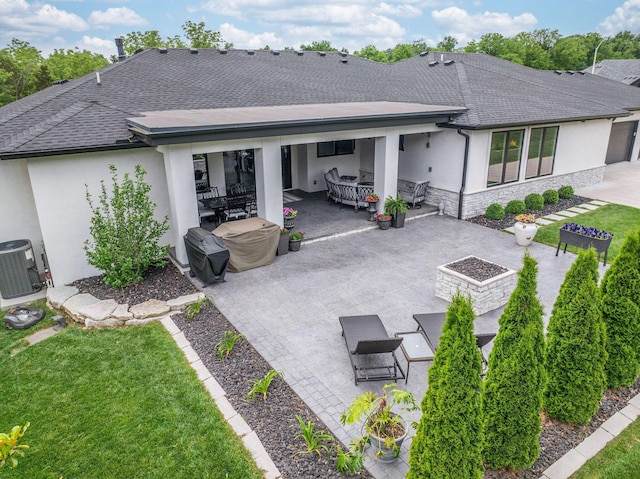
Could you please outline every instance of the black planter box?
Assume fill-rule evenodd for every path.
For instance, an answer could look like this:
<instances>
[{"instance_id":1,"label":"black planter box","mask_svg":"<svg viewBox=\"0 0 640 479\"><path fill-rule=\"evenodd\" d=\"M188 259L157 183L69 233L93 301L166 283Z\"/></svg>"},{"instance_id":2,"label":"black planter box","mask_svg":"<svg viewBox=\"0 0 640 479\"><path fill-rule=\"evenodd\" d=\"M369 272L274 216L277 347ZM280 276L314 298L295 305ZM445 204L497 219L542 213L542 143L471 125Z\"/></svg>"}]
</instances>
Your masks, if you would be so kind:
<instances>
[{"instance_id":1,"label":"black planter box","mask_svg":"<svg viewBox=\"0 0 640 479\"><path fill-rule=\"evenodd\" d=\"M604 258L603 265L606 265L608 249L612 240L612 236L606 239L601 239L584 235L574 232L568 230L560 229L560 237L556 253L557 256L563 242L565 244L563 253L566 253L566 249L568 245L586 249L593 247L596 251L598 255L598 262L601 253L604 253Z\"/></svg>"},{"instance_id":2,"label":"black planter box","mask_svg":"<svg viewBox=\"0 0 640 479\"><path fill-rule=\"evenodd\" d=\"M391 225L392 227L396 228L400 228L404 227L404 225L406 214L402 213L398 213L397 215L392 216Z\"/></svg>"}]
</instances>

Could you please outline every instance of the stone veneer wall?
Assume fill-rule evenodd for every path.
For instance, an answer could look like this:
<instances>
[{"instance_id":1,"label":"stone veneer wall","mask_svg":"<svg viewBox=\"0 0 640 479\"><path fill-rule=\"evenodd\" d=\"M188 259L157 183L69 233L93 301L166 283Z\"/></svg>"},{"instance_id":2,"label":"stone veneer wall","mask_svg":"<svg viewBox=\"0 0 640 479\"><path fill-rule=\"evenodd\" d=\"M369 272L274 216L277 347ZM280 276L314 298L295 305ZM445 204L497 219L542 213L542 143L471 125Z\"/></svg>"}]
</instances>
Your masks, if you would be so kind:
<instances>
[{"instance_id":1,"label":"stone veneer wall","mask_svg":"<svg viewBox=\"0 0 640 479\"><path fill-rule=\"evenodd\" d=\"M450 301L454 295L458 292L471 297L473 310L476 315L480 315L498 308L507 303L508 299L515 289L517 281L517 276L516 271L510 269L506 272L482 282L475 280L455 271L446 268L446 264L438 267L437 273L435 293L437 297Z\"/></svg>"},{"instance_id":2,"label":"stone veneer wall","mask_svg":"<svg viewBox=\"0 0 640 479\"><path fill-rule=\"evenodd\" d=\"M463 202L462 220L483 214L487 207L493 203L498 203L504 206L513 199L523 200L529 193L537 193L542 194L545 190L552 189L557 190L560 186L569 185L575 188L596 184L602 181L605 169L604 165L593 169L576 172L564 175L548 176L521 182L512 183L505 185L493 187L477 193L465 194ZM453 192L429 186L427 192L426 203L437 207L441 200L445 206L445 215L457 217L458 211L458 192Z\"/></svg>"}]
</instances>

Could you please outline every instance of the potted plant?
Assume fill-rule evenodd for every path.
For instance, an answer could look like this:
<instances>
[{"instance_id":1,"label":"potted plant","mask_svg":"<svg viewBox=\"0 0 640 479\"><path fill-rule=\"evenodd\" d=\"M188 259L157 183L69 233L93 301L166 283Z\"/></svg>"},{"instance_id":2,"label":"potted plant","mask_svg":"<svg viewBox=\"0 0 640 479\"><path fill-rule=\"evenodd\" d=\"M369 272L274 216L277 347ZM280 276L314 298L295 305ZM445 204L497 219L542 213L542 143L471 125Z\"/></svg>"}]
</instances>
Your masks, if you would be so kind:
<instances>
[{"instance_id":1,"label":"potted plant","mask_svg":"<svg viewBox=\"0 0 640 479\"><path fill-rule=\"evenodd\" d=\"M290 231L285 228L280 228L280 234L279 241L277 249L277 255L280 256L288 253L290 236L289 235Z\"/></svg>"},{"instance_id":2,"label":"potted plant","mask_svg":"<svg viewBox=\"0 0 640 479\"><path fill-rule=\"evenodd\" d=\"M598 255L598 260L601 253L604 253L604 266L606 263L608 249L613 238L613 234L604 230L599 230L595 228L583 226L575 223L565 223L560 229L560 236L556 254L557 257L562 243L565 243L564 252L566 252L567 245L570 245L586 249L592 247L595 249Z\"/></svg>"},{"instance_id":3,"label":"potted plant","mask_svg":"<svg viewBox=\"0 0 640 479\"><path fill-rule=\"evenodd\" d=\"M373 193L365 197L365 201L367 201L368 205L367 211L370 213L370 218L369 216L368 221L376 221L377 204L379 200L379 196L377 194Z\"/></svg>"},{"instance_id":4,"label":"potted plant","mask_svg":"<svg viewBox=\"0 0 640 479\"><path fill-rule=\"evenodd\" d=\"M523 213L515 216L516 222L514 226L514 231L517 245L526 246L530 245L537 232L538 226L535 222L536 220L535 215Z\"/></svg>"},{"instance_id":5,"label":"potted plant","mask_svg":"<svg viewBox=\"0 0 640 479\"><path fill-rule=\"evenodd\" d=\"M358 442L365 440L374 446L375 456L379 461L387 463L396 460L400 452L400 447L408 432L408 424L400 414L392 411L393 406L400 406L400 411L412 411L418 409L418 405L412 393L396 388L395 382L384 386L380 395L370 391L356 397L352 403L341 416L340 420L343 425L348 425L363 421L362 427L364 432L363 439Z\"/></svg>"},{"instance_id":6,"label":"potted plant","mask_svg":"<svg viewBox=\"0 0 640 479\"><path fill-rule=\"evenodd\" d=\"M400 228L404 226L404 222L408 209L408 205L405 199L403 199L399 194L394 198L389 196L385 199L384 206L385 211L392 215L392 226L396 228Z\"/></svg>"},{"instance_id":7,"label":"potted plant","mask_svg":"<svg viewBox=\"0 0 640 479\"><path fill-rule=\"evenodd\" d=\"M383 230L388 230L391 224L392 216L385 211L384 213L376 213L375 216L377 220L379 228Z\"/></svg>"},{"instance_id":8,"label":"potted plant","mask_svg":"<svg viewBox=\"0 0 640 479\"><path fill-rule=\"evenodd\" d=\"M297 215L298 211L293 209L289 207L284 207L283 211L284 227L285 228L289 230L293 229L295 220L295 218Z\"/></svg>"},{"instance_id":9,"label":"potted plant","mask_svg":"<svg viewBox=\"0 0 640 479\"><path fill-rule=\"evenodd\" d=\"M298 232L291 233L289 239L289 250L295 252L300 250L301 242L303 240L306 233L303 231L296 231Z\"/></svg>"}]
</instances>

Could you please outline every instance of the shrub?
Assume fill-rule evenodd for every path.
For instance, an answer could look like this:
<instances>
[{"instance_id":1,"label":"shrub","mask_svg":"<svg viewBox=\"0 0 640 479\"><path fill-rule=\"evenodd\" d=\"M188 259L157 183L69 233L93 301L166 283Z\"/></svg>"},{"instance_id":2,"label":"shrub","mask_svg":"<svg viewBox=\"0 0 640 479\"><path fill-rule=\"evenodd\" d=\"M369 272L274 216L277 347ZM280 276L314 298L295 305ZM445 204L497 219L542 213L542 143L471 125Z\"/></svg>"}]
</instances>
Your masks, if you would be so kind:
<instances>
[{"instance_id":1,"label":"shrub","mask_svg":"<svg viewBox=\"0 0 640 479\"><path fill-rule=\"evenodd\" d=\"M135 182L126 172L122 184L118 183L117 171L115 165L110 165L112 180L112 193L110 198L107 193L104 181L101 181L101 193L95 205L86 185L86 197L92 212L90 231L93 241L86 240L84 247L87 257L88 263L103 272L103 279L106 284L119 288L141 281L144 273L150 266L165 266L168 246L158 246L160 238L169 229L167 216L162 222L155 221L153 213L156 206L149 198L150 185L144 182L145 172L140 165L135 165Z\"/></svg>"},{"instance_id":2,"label":"shrub","mask_svg":"<svg viewBox=\"0 0 640 479\"><path fill-rule=\"evenodd\" d=\"M555 190L550 190L552 189L544 191L542 196L543 196L545 206L546 205L557 204L559 200L559 195L557 191Z\"/></svg>"},{"instance_id":3,"label":"shrub","mask_svg":"<svg viewBox=\"0 0 640 479\"><path fill-rule=\"evenodd\" d=\"M474 314L469 298L457 293L449 306L441 340L428 375L429 387L422 402L423 413L410 449L408 479L435 478L482 478L484 474L482 459L481 381L482 363L481 354L477 347L473 329Z\"/></svg>"},{"instance_id":4,"label":"shrub","mask_svg":"<svg viewBox=\"0 0 640 479\"><path fill-rule=\"evenodd\" d=\"M542 195L535 193L531 193L525 197L525 204L527 209L532 210L542 210L544 206L544 199Z\"/></svg>"},{"instance_id":5,"label":"shrub","mask_svg":"<svg viewBox=\"0 0 640 479\"><path fill-rule=\"evenodd\" d=\"M627 235L618 255L604 275L601 285L603 319L605 323L607 337L606 346L608 357L605 367L607 379L607 387L612 388L631 385L637 378L640 368L639 350L640 346L640 229L634 229Z\"/></svg>"},{"instance_id":6,"label":"shrub","mask_svg":"<svg viewBox=\"0 0 640 479\"><path fill-rule=\"evenodd\" d=\"M541 452L538 438L541 428L542 395L545 381L543 368L544 342L542 316L542 307L537 297L537 262L526 252L516 288L512 294L499 320L499 331L489 358L489 365L483 391L484 430L485 438L483 459L490 468L526 468L531 466Z\"/></svg>"},{"instance_id":7,"label":"shrub","mask_svg":"<svg viewBox=\"0 0 640 479\"><path fill-rule=\"evenodd\" d=\"M566 186L561 186L558 190L558 192L559 198L564 199L570 199L574 196L574 191L572 187L568 185L564 185Z\"/></svg>"},{"instance_id":8,"label":"shrub","mask_svg":"<svg viewBox=\"0 0 640 479\"><path fill-rule=\"evenodd\" d=\"M29 449L28 445L20 443L31 423L27 422L24 426L14 426L9 433L0 433L0 477L2 474L2 469L7 465L13 468L17 467L18 463L17 456L24 456L24 450Z\"/></svg>"},{"instance_id":9,"label":"shrub","mask_svg":"<svg viewBox=\"0 0 640 479\"><path fill-rule=\"evenodd\" d=\"M504 218L505 214L504 208L499 203L494 203L489 205L486 210L484 216L489 219L496 220L500 220Z\"/></svg>"},{"instance_id":10,"label":"shrub","mask_svg":"<svg viewBox=\"0 0 640 479\"><path fill-rule=\"evenodd\" d=\"M520 200L511 200L509 202L505 208L505 213L509 214L513 214L515 215L523 213L526 211L526 206L524 202Z\"/></svg>"},{"instance_id":11,"label":"shrub","mask_svg":"<svg viewBox=\"0 0 640 479\"><path fill-rule=\"evenodd\" d=\"M586 424L597 411L606 383L604 366L606 361L605 328L601 311L600 294L597 286L598 276L598 262L595 249L579 250L577 259L567 273L553 308L547 330L547 338L545 363L548 379L544 400L545 409L550 417L569 423Z\"/></svg>"}]
</instances>

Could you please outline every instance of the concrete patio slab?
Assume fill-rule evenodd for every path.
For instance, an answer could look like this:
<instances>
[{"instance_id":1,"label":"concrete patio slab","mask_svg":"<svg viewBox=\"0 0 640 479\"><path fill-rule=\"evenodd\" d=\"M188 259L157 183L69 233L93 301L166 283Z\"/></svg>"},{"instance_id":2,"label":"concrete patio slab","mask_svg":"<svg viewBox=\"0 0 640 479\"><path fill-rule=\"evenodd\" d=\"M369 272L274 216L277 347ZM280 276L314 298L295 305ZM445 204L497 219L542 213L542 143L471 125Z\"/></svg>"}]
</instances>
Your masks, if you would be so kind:
<instances>
[{"instance_id":1,"label":"concrete patio slab","mask_svg":"<svg viewBox=\"0 0 640 479\"><path fill-rule=\"evenodd\" d=\"M337 317L348 315L378 314L391 336L394 332L415 330L414 313L445 311L450 303L435 296L437 266L473 254L515 270L520 270L525 248L517 245L512 235L449 217L436 215L417 218L406 222L404 228L386 230L375 229L312 243L303 242L301 251L275 258L274 264L240 273L227 273L225 282L203 288L225 316L275 368L283 371L287 382L336 436L346 443L359 435L359 427L344 428L339 422L340 414L356 396L367 390L378 390L385 381L354 384L354 378ZM555 257L555 248L535 243L527 249L538 261L538 295L544 304L546 321L562 281L576 255L570 254ZM377 478L400 479L408 470L408 451L411 440L403 444L400 459L393 465L379 465L367 456L366 465ZM427 373L432 362L418 362L412 364L407 388L421 400L427 388ZM476 332L497 332L501 308L475 318ZM407 420L419 420L420 412L408 414ZM404 357L399 353L399 361L406 371Z\"/></svg>"},{"instance_id":2,"label":"concrete patio slab","mask_svg":"<svg viewBox=\"0 0 640 479\"><path fill-rule=\"evenodd\" d=\"M622 162L606 165L604 174L603 181L597 184L581 188L577 188L575 192L577 195L609 202L640 208L640 196L637 192L638 184L640 184L640 161L636 160L631 162Z\"/></svg>"}]
</instances>

